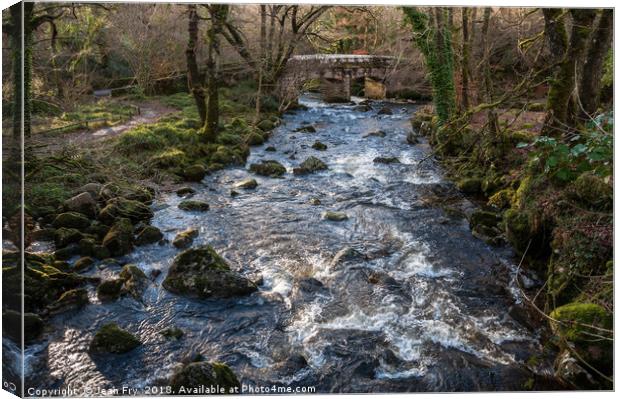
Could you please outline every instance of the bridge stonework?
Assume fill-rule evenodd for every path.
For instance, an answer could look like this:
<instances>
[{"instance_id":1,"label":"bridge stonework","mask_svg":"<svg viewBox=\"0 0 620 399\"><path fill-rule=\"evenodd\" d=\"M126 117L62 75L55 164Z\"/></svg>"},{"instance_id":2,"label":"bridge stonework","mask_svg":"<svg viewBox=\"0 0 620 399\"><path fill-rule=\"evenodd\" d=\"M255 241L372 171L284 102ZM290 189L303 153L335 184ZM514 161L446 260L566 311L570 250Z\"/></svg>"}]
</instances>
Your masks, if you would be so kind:
<instances>
[{"instance_id":1,"label":"bridge stonework","mask_svg":"<svg viewBox=\"0 0 620 399\"><path fill-rule=\"evenodd\" d=\"M365 97L375 99L385 98L386 89L385 81L395 61L395 57L366 55L330 54L317 54L315 55L301 55L292 57L287 64L285 72L279 82L279 96L285 101L295 101L303 89L304 83L313 79L320 79L320 90L325 102L349 102L351 97L351 80L364 78L364 89Z\"/></svg>"}]
</instances>

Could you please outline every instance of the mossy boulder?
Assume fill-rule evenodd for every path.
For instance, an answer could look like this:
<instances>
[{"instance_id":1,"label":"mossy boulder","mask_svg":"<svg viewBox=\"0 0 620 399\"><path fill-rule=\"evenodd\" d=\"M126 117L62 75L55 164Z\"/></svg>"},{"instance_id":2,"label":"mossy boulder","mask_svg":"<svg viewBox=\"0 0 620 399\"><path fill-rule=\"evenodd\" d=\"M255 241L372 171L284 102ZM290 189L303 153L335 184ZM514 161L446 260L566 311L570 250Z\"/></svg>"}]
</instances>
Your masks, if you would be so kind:
<instances>
[{"instance_id":1,"label":"mossy boulder","mask_svg":"<svg viewBox=\"0 0 620 399\"><path fill-rule=\"evenodd\" d=\"M293 168L293 173L296 175L302 175L314 173L319 171L328 169L328 166L322 161L316 157L310 156L306 160L302 162L298 168Z\"/></svg>"},{"instance_id":2,"label":"mossy boulder","mask_svg":"<svg viewBox=\"0 0 620 399\"><path fill-rule=\"evenodd\" d=\"M89 302L88 293L86 289L82 288L74 289L64 292L60 297L60 298L48 306L48 310L50 314L57 314L72 310L80 309L90 303Z\"/></svg>"},{"instance_id":3,"label":"mossy boulder","mask_svg":"<svg viewBox=\"0 0 620 399\"><path fill-rule=\"evenodd\" d=\"M191 228L177 234L173 241L173 245L177 248L183 249L188 248L192 244L194 239L199 236L199 230Z\"/></svg>"},{"instance_id":4,"label":"mossy boulder","mask_svg":"<svg viewBox=\"0 0 620 399\"><path fill-rule=\"evenodd\" d=\"M457 186L460 191L466 194L477 194L481 192L481 184L482 182L480 178L463 178L457 182Z\"/></svg>"},{"instance_id":5,"label":"mossy boulder","mask_svg":"<svg viewBox=\"0 0 620 399\"><path fill-rule=\"evenodd\" d=\"M257 124L257 126L260 130L264 131L268 131L274 129L276 125L275 124L273 121L266 119Z\"/></svg>"},{"instance_id":6,"label":"mossy boulder","mask_svg":"<svg viewBox=\"0 0 620 399\"><path fill-rule=\"evenodd\" d=\"M327 211L322 214L323 219L331 221L344 221L348 219L348 215L347 214L343 212L331 211Z\"/></svg>"},{"instance_id":7,"label":"mossy boulder","mask_svg":"<svg viewBox=\"0 0 620 399\"><path fill-rule=\"evenodd\" d=\"M377 113L377 115L393 115L393 111L388 107L382 107Z\"/></svg>"},{"instance_id":8,"label":"mossy boulder","mask_svg":"<svg viewBox=\"0 0 620 399\"><path fill-rule=\"evenodd\" d=\"M172 389L172 393L176 395L192 394L199 393L203 387L219 387L222 391L217 393L238 393L241 386L237 378L230 368L226 365L218 363L210 363L203 361L190 363L184 366L171 377L169 384Z\"/></svg>"},{"instance_id":9,"label":"mossy boulder","mask_svg":"<svg viewBox=\"0 0 620 399\"><path fill-rule=\"evenodd\" d=\"M156 227L151 225L147 225L139 231L136 237L135 241L136 245L140 246L141 245L145 245L153 243L158 242L163 238L163 234L160 229Z\"/></svg>"},{"instance_id":10,"label":"mossy boulder","mask_svg":"<svg viewBox=\"0 0 620 399\"><path fill-rule=\"evenodd\" d=\"M312 146L313 149L320 151L324 151L327 149L327 145L317 140L317 142L316 140Z\"/></svg>"},{"instance_id":11,"label":"mossy boulder","mask_svg":"<svg viewBox=\"0 0 620 399\"><path fill-rule=\"evenodd\" d=\"M62 228L60 227L69 228L74 228L80 230L84 229L90 226L91 222L89 219L82 214L75 212L66 212L58 215L51 224L56 228Z\"/></svg>"},{"instance_id":12,"label":"mossy boulder","mask_svg":"<svg viewBox=\"0 0 620 399\"><path fill-rule=\"evenodd\" d=\"M310 125L305 125L295 129L295 132L308 133L314 133L316 132L316 128L314 126Z\"/></svg>"},{"instance_id":13,"label":"mossy boulder","mask_svg":"<svg viewBox=\"0 0 620 399\"><path fill-rule=\"evenodd\" d=\"M212 164L229 165L239 163L240 159L229 147L221 146L217 148L216 152L212 154L210 159Z\"/></svg>"},{"instance_id":14,"label":"mossy boulder","mask_svg":"<svg viewBox=\"0 0 620 399\"><path fill-rule=\"evenodd\" d=\"M496 213L482 210L475 210L471 215L469 219L470 228L481 225L488 227L495 227L502 220Z\"/></svg>"},{"instance_id":15,"label":"mossy boulder","mask_svg":"<svg viewBox=\"0 0 620 399\"><path fill-rule=\"evenodd\" d=\"M75 262L73 266L74 270L79 272L84 271L91 267L95 262L95 261L92 257L86 256L79 259Z\"/></svg>"},{"instance_id":16,"label":"mossy boulder","mask_svg":"<svg viewBox=\"0 0 620 399\"><path fill-rule=\"evenodd\" d=\"M257 181L254 179L250 178L242 180L236 183L235 183L233 187L237 189L243 189L248 190L255 189L258 185Z\"/></svg>"},{"instance_id":17,"label":"mossy boulder","mask_svg":"<svg viewBox=\"0 0 620 399\"><path fill-rule=\"evenodd\" d=\"M195 194L196 190L190 187L181 187L183 188L179 188L176 192L177 195L181 197L189 196L190 195Z\"/></svg>"},{"instance_id":18,"label":"mossy boulder","mask_svg":"<svg viewBox=\"0 0 620 399\"><path fill-rule=\"evenodd\" d=\"M22 313L11 310L7 310L3 312L2 317L3 333L16 343L21 345L22 335ZM27 343L31 342L37 339L41 334L43 332L44 324L43 320L37 314L31 313L23 313L24 335L24 341Z\"/></svg>"},{"instance_id":19,"label":"mossy boulder","mask_svg":"<svg viewBox=\"0 0 620 399\"><path fill-rule=\"evenodd\" d=\"M203 165L197 164L184 168L183 175L187 181L198 182L202 181L207 173L206 169Z\"/></svg>"},{"instance_id":20,"label":"mossy boulder","mask_svg":"<svg viewBox=\"0 0 620 399\"><path fill-rule=\"evenodd\" d=\"M163 287L174 293L193 297L208 298L212 297L219 298L224 298L245 295L249 294L257 290L256 285L238 273L231 270L228 264L209 245L196 248L188 249L177 256L169 270L168 274L163 282Z\"/></svg>"},{"instance_id":21,"label":"mossy boulder","mask_svg":"<svg viewBox=\"0 0 620 399\"><path fill-rule=\"evenodd\" d=\"M129 253L133 246L133 227L131 221L125 218L121 218L113 225L104 238L102 244L108 250L112 256L120 256Z\"/></svg>"},{"instance_id":22,"label":"mossy boulder","mask_svg":"<svg viewBox=\"0 0 620 399\"><path fill-rule=\"evenodd\" d=\"M141 299L144 292L148 285L148 279L145 273L137 266L133 264L126 264L122 269L118 277L124 281L122 292L125 292L131 295L137 299Z\"/></svg>"},{"instance_id":23,"label":"mossy boulder","mask_svg":"<svg viewBox=\"0 0 620 399\"><path fill-rule=\"evenodd\" d=\"M520 209L525 205L532 190L533 184L533 179L531 176L527 176L519 182L519 186L518 187L513 198L512 205L513 208Z\"/></svg>"},{"instance_id":24,"label":"mossy boulder","mask_svg":"<svg viewBox=\"0 0 620 399\"><path fill-rule=\"evenodd\" d=\"M611 209L613 205L613 187L598 176L591 173L583 173L575 180L572 186L575 195L577 199L588 207L598 209Z\"/></svg>"},{"instance_id":25,"label":"mossy boulder","mask_svg":"<svg viewBox=\"0 0 620 399\"><path fill-rule=\"evenodd\" d=\"M63 204L63 209L70 212L77 212L92 218L97 216L99 211L99 207L97 202L89 192L83 192L66 200Z\"/></svg>"},{"instance_id":26,"label":"mossy boulder","mask_svg":"<svg viewBox=\"0 0 620 399\"><path fill-rule=\"evenodd\" d=\"M54 240L56 248L63 248L73 243L77 243L85 237L77 229L73 228L62 228L58 228L54 233Z\"/></svg>"},{"instance_id":27,"label":"mossy boulder","mask_svg":"<svg viewBox=\"0 0 620 399\"><path fill-rule=\"evenodd\" d=\"M160 331L160 334L167 338L177 340L183 337L184 333L182 330L176 327L170 327Z\"/></svg>"},{"instance_id":28,"label":"mossy boulder","mask_svg":"<svg viewBox=\"0 0 620 399\"><path fill-rule=\"evenodd\" d=\"M275 152L278 150L273 146L269 146L265 148L265 151L270 152Z\"/></svg>"},{"instance_id":29,"label":"mossy boulder","mask_svg":"<svg viewBox=\"0 0 620 399\"><path fill-rule=\"evenodd\" d=\"M262 145L265 141L262 135L258 133L254 132L252 132L246 136L246 143L251 146L255 146Z\"/></svg>"},{"instance_id":30,"label":"mossy boulder","mask_svg":"<svg viewBox=\"0 0 620 399\"><path fill-rule=\"evenodd\" d=\"M127 331L120 328L114 323L109 323L102 326L94 336L90 344L89 351L96 354L105 353L109 353L120 354L128 352L137 347L141 344L138 338Z\"/></svg>"},{"instance_id":31,"label":"mossy boulder","mask_svg":"<svg viewBox=\"0 0 620 399\"><path fill-rule=\"evenodd\" d=\"M374 137L378 137L383 138L386 136L386 132L385 132L381 130L375 130L377 131L372 131L367 133L363 135L363 138Z\"/></svg>"},{"instance_id":32,"label":"mossy boulder","mask_svg":"<svg viewBox=\"0 0 620 399\"><path fill-rule=\"evenodd\" d=\"M142 221L148 222L154 215L150 207L139 201L122 198L115 198L108 201L106 206L99 213L98 219L105 223L111 224L120 218L126 218L135 223Z\"/></svg>"},{"instance_id":33,"label":"mossy boulder","mask_svg":"<svg viewBox=\"0 0 620 399\"><path fill-rule=\"evenodd\" d=\"M530 218L528 213L519 211L514 209L509 209L504 214L504 219L506 230L506 237L513 247L520 252L524 252L528 246L528 244L534 235L532 229Z\"/></svg>"},{"instance_id":34,"label":"mossy boulder","mask_svg":"<svg viewBox=\"0 0 620 399\"><path fill-rule=\"evenodd\" d=\"M389 164L396 163L400 163L400 160L396 157L377 157L373 159L374 164L375 163Z\"/></svg>"},{"instance_id":35,"label":"mossy boulder","mask_svg":"<svg viewBox=\"0 0 620 399\"><path fill-rule=\"evenodd\" d=\"M100 194L101 199L108 202L110 199L121 198L137 201L146 204L150 204L153 199L153 190L150 188L145 186L133 184L124 184L108 183L102 187Z\"/></svg>"},{"instance_id":36,"label":"mossy boulder","mask_svg":"<svg viewBox=\"0 0 620 399\"><path fill-rule=\"evenodd\" d=\"M497 209L505 209L510 207L514 197L515 192L512 188L509 188L498 191L490 197L488 201L488 205L493 207Z\"/></svg>"},{"instance_id":37,"label":"mossy boulder","mask_svg":"<svg viewBox=\"0 0 620 399\"><path fill-rule=\"evenodd\" d=\"M121 291L124 283L124 279L116 278L118 279L106 280L101 282L97 288L97 296L100 301L104 302L116 300L121 295Z\"/></svg>"},{"instance_id":38,"label":"mossy boulder","mask_svg":"<svg viewBox=\"0 0 620 399\"><path fill-rule=\"evenodd\" d=\"M556 308L550 313L550 317L555 320L551 322L553 332L575 347L574 349L582 359L605 373L611 373L613 362L613 336L610 332L613 328L612 315L598 304L573 302ZM609 339L596 339L601 336Z\"/></svg>"},{"instance_id":39,"label":"mossy boulder","mask_svg":"<svg viewBox=\"0 0 620 399\"><path fill-rule=\"evenodd\" d=\"M268 160L264 161L261 161L261 163L255 164L251 164L249 168L250 171L259 175L271 177L278 177L286 173L286 168L278 162L274 160Z\"/></svg>"},{"instance_id":40,"label":"mossy boulder","mask_svg":"<svg viewBox=\"0 0 620 399\"><path fill-rule=\"evenodd\" d=\"M178 206L178 208L185 211L198 212L204 212L208 211L210 207L208 203L202 201L192 200L184 200L186 201L181 201Z\"/></svg>"},{"instance_id":41,"label":"mossy boulder","mask_svg":"<svg viewBox=\"0 0 620 399\"><path fill-rule=\"evenodd\" d=\"M166 150L151 157L148 163L152 168L162 169L179 168L187 163L187 157L184 151L174 148L172 149Z\"/></svg>"}]
</instances>

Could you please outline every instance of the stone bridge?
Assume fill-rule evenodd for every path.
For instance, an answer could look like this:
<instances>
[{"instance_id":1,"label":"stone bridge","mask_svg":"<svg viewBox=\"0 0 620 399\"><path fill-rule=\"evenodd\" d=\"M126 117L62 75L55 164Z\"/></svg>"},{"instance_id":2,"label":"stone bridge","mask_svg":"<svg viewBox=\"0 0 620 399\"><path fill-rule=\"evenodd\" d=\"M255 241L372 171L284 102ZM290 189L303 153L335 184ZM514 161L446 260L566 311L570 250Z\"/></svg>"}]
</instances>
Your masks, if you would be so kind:
<instances>
[{"instance_id":1,"label":"stone bridge","mask_svg":"<svg viewBox=\"0 0 620 399\"><path fill-rule=\"evenodd\" d=\"M280 96L284 99L291 101L296 99L303 88L304 83L312 79L320 79L320 90L325 101L330 102L349 102L351 97L351 80L364 78L364 94L365 98L380 99L385 98L386 90L385 81L396 60L395 57L370 55L330 54L315 54L313 55L298 55L291 58L288 62L284 73L279 83Z\"/></svg>"}]
</instances>

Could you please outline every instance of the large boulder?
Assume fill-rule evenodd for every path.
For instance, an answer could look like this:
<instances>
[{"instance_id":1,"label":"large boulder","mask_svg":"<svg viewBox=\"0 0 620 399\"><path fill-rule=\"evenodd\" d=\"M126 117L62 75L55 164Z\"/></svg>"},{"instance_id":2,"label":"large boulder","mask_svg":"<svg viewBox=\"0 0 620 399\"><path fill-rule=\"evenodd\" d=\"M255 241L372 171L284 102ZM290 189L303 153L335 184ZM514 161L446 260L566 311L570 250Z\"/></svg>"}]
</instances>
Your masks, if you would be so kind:
<instances>
[{"instance_id":1,"label":"large boulder","mask_svg":"<svg viewBox=\"0 0 620 399\"><path fill-rule=\"evenodd\" d=\"M106 280L101 282L97 288L97 296L99 300L103 302L116 300L121 294L121 291L124 283L124 279L116 278L118 279Z\"/></svg>"},{"instance_id":2,"label":"large boulder","mask_svg":"<svg viewBox=\"0 0 620 399\"><path fill-rule=\"evenodd\" d=\"M298 168L293 168L293 173L297 175L301 175L313 173L319 171L328 169L327 165L322 161L316 157L310 156L306 160L302 162Z\"/></svg>"},{"instance_id":3,"label":"large boulder","mask_svg":"<svg viewBox=\"0 0 620 399\"><path fill-rule=\"evenodd\" d=\"M128 352L140 345L140 341L132 334L120 328L114 323L109 323L102 326L96 334L90 344L89 351L92 353L112 353L119 354Z\"/></svg>"},{"instance_id":4,"label":"large boulder","mask_svg":"<svg viewBox=\"0 0 620 399\"><path fill-rule=\"evenodd\" d=\"M201 391L205 388L220 389L216 392L209 392L214 394L239 393L240 384L236 376L227 365L218 363L209 363L205 361L199 361L186 364L172 376L169 383L172 389L172 393L176 395L199 394L205 392Z\"/></svg>"},{"instance_id":5,"label":"large boulder","mask_svg":"<svg viewBox=\"0 0 620 399\"><path fill-rule=\"evenodd\" d=\"M249 178L243 180L236 183L235 183L233 187L239 189L247 189L245 190L257 188L258 184L257 181L254 179Z\"/></svg>"},{"instance_id":6,"label":"large boulder","mask_svg":"<svg viewBox=\"0 0 620 399\"><path fill-rule=\"evenodd\" d=\"M246 295L257 290L256 285L250 280L231 270L228 264L209 245L196 248L188 249L177 256L169 270L168 274L163 282L163 287L172 292L177 294L195 297L206 298L214 297L223 298Z\"/></svg>"},{"instance_id":7,"label":"large boulder","mask_svg":"<svg viewBox=\"0 0 620 399\"><path fill-rule=\"evenodd\" d=\"M135 241L136 245L144 245L153 243L158 242L163 238L163 234L160 229L156 227L151 225L147 225L139 231L136 237Z\"/></svg>"},{"instance_id":8,"label":"large boulder","mask_svg":"<svg viewBox=\"0 0 620 399\"><path fill-rule=\"evenodd\" d=\"M85 237L77 229L71 228L66 228L62 227L55 230L54 235L54 240L56 248L63 248L73 243L77 243Z\"/></svg>"},{"instance_id":9,"label":"large boulder","mask_svg":"<svg viewBox=\"0 0 620 399\"><path fill-rule=\"evenodd\" d=\"M68 228L74 228L80 230L84 229L90 226L91 223L89 219L80 213L74 212L66 212L60 214L53 220L52 224L55 228L59 228L63 227Z\"/></svg>"},{"instance_id":10,"label":"large boulder","mask_svg":"<svg viewBox=\"0 0 620 399\"><path fill-rule=\"evenodd\" d=\"M313 149L320 151L324 151L327 149L327 145L317 140L317 142L316 140L312 146Z\"/></svg>"},{"instance_id":11,"label":"large boulder","mask_svg":"<svg viewBox=\"0 0 620 399\"><path fill-rule=\"evenodd\" d=\"M274 160L268 160L264 161L261 161L261 163L255 164L251 164L249 170L254 173L265 176L272 177L278 177L286 173L286 168L278 162Z\"/></svg>"},{"instance_id":12,"label":"large boulder","mask_svg":"<svg viewBox=\"0 0 620 399\"><path fill-rule=\"evenodd\" d=\"M120 256L129 253L133 246L133 227L130 220L125 218L121 218L113 225L104 238L102 243L112 256Z\"/></svg>"},{"instance_id":13,"label":"large boulder","mask_svg":"<svg viewBox=\"0 0 620 399\"><path fill-rule=\"evenodd\" d=\"M123 293L127 293L131 295L137 299L141 299L142 296L149 283L148 279L144 272L134 264L126 264L120 272L119 276L124 282L122 290Z\"/></svg>"},{"instance_id":14,"label":"large boulder","mask_svg":"<svg viewBox=\"0 0 620 399\"><path fill-rule=\"evenodd\" d=\"M150 207L139 201L122 198L115 198L108 201L106 206L101 210L98 217L102 222L110 224L115 222L119 218L127 218L136 223L142 221L149 221L154 215Z\"/></svg>"},{"instance_id":15,"label":"large boulder","mask_svg":"<svg viewBox=\"0 0 620 399\"><path fill-rule=\"evenodd\" d=\"M99 207L97 202L89 192L83 192L73 197L68 199L63 203L63 207L66 211L77 212L85 215L92 218L96 217L99 211Z\"/></svg>"},{"instance_id":16,"label":"large boulder","mask_svg":"<svg viewBox=\"0 0 620 399\"><path fill-rule=\"evenodd\" d=\"M86 289L82 288L74 289L64 292L60 297L60 298L48 306L49 314L57 314L72 310L80 309L88 304L89 304L88 293Z\"/></svg>"},{"instance_id":17,"label":"large boulder","mask_svg":"<svg viewBox=\"0 0 620 399\"><path fill-rule=\"evenodd\" d=\"M11 310L5 310L2 315L3 332L16 343L21 344L22 336L22 319L24 324L24 341L27 343L37 339L42 333L44 326L44 322L37 314L31 313L23 313L23 319L21 313Z\"/></svg>"}]
</instances>

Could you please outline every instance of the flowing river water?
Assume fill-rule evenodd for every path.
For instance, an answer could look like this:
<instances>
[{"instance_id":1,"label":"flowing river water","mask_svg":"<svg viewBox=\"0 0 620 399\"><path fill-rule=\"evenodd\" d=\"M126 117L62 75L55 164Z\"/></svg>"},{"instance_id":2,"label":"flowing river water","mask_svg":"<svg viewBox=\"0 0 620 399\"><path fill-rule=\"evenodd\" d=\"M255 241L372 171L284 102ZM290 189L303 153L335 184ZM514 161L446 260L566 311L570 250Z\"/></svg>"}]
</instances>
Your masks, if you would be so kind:
<instances>
[{"instance_id":1,"label":"flowing river water","mask_svg":"<svg viewBox=\"0 0 620 399\"><path fill-rule=\"evenodd\" d=\"M140 388L164 384L176 365L191 353L201 353L207 360L228 363L244 385L312 387L318 392L364 392L521 390L552 371L545 359L535 323L512 316L521 299L513 282L516 267L510 250L494 248L472 236L465 217L446 211L446 204L467 211L475 207L457 193L432 160L425 160L430 150L424 140L415 146L405 142L415 104L373 103L374 111L361 112L352 105L328 105L307 96L302 101L309 109L287 114L266 145L253 148L248 164L273 158L288 168L284 178L255 177L244 167L224 169L193 186L197 191L193 198L207 201L212 207L207 213L183 212L176 207L181 200L175 193L163 194L154 202L155 216L152 222L171 240L180 231L193 226L201 231L193 245L211 244L235 269L256 279L262 277L259 291L245 298L209 300L188 299L168 292L160 286L178 250L169 244L141 246L122 261L137 264L149 276L155 268L163 272L150 284L141 302L129 296L112 303L99 303L93 287L89 288L91 304L80 310L56 316L44 341L26 348L26 386L41 388L89 387L93 390L127 387ZM112 320L139 337L143 345L124 355L92 356L87 352L90 340L100 326ZM312 154L327 163L329 170L306 176L292 175L292 169ZM258 182L258 188L231 198L230 191L234 182L253 176ZM167 340L159 331L175 325L186 333L180 340ZM338 223L321 219L326 210L346 212L350 219ZM92 270L91 274L110 279L120 268L112 267ZM401 163L373 163L374 157L397 157ZM298 127L309 124L315 125L316 133L295 132ZM310 148L316 139L328 145L326 152ZM378 115L377 110L386 105L394 114ZM385 137L364 135L378 129L386 133ZM309 203L318 197L320 206ZM277 151L264 151L272 145Z\"/></svg>"}]
</instances>

